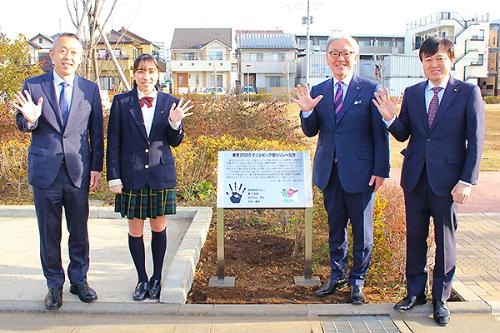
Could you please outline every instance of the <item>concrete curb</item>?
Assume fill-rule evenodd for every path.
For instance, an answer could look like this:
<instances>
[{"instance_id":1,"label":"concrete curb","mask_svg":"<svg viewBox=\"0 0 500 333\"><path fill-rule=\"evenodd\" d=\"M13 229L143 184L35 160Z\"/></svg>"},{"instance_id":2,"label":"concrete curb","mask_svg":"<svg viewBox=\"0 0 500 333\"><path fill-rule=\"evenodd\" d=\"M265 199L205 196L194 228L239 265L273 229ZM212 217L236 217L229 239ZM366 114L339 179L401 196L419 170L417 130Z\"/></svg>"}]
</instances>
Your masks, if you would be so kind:
<instances>
[{"instance_id":1,"label":"concrete curb","mask_svg":"<svg viewBox=\"0 0 500 333\"><path fill-rule=\"evenodd\" d=\"M401 313L393 309L394 304L369 304L358 306L347 304L250 304L246 305L236 304L196 304L132 303L99 303L87 304L74 301L64 301L63 305L59 310L49 312L69 314L97 314L104 315L115 314L126 315L130 314L141 315L189 316L196 317L304 317L376 315L389 316L395 319L402 319L406 317L428 315L432 313L432 305L428 304L416 307L409 311ZM28 313L39 313L48 312L45 308L42 301L5 301L0 301L0 313L11 313L15 312ZM491 307L482 302L448 302L451 314L491 314Z\"/></svg>"},{"instance_id":2,"label":"concrete curb","mask_svg":"<svg viewBox=\"0 0 500 333\"><path fill-rule=\"evenodd\" d=\"M199 207L195 208L182 208L183 213L190 213L194 216L190 225L185 234L167 271L163 273L163 283L160 301L163 303L184 304L186 302L188 293L191 288L194 277L196 266L200 257L201 250L207 237L212 215L212 209L209 207Z\"/></svg>"}]
</instances>

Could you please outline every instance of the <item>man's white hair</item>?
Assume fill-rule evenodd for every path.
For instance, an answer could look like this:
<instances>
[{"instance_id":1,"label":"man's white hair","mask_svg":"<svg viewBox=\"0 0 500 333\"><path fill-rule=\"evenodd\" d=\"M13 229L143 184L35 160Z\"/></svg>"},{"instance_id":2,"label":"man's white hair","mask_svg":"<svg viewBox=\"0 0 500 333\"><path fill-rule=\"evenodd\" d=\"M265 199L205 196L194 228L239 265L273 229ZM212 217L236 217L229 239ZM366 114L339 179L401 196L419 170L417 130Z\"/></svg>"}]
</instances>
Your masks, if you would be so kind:
<instances>
[{"instance_id":1,"label":"man's white hair","mask_svg":"<svg viewBox=\"0 0 500 333\"><path fill-rule=\"evenodd\" d=\"M336 31L331 34L331 35L327 41L327 50L328 50L331 43L338 40L345 40L352 47L353 51L357 54L359 54L359 49L360 51L359 45L355 39L347 33L342 31Z\"/></svg>"}]
</instances>

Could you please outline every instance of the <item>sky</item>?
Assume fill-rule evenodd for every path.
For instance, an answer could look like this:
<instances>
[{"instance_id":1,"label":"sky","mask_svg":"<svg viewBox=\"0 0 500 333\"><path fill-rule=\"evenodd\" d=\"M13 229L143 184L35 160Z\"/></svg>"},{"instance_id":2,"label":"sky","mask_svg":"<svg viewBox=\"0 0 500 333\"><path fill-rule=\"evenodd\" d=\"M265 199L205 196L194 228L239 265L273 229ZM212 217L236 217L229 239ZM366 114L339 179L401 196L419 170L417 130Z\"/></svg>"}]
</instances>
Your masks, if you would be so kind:
<instances>
[{"instance_id":1,"label":"sky","mask_svg":"<svg viewBox=\"0 0 500 333\"><path fill-rule=\"evenodd\" d=\"M214 0L210 1L194 0L179 1L157 0L118 0L116 8L106 27L106 31L123 27L153 42L162 41L169 49L174 28L193 28L200 27L244 29L280 29L290 33L305 34L306 28L301 22L301 17L306 15L306 0ZM500 20L500 0L476 0L472 1L448 0L419 0L415 1L393 0L378 1L368 0L320 0L316 1L310 0L310 14L313 18L313 23L310 28L311 34L328 34L333 30L341 30L354 34L404 35L407 23L441 11L457 12L466 19L476 15L490 13L490 20ZM20 32L30 38L39 33L50 35L62 31L74 32L66 6L66 0L3 0L0 15L0 32L5 33L10 38L15 38ZM106 5L112 0L103 0Z\"/></svg>"}]
</instances>

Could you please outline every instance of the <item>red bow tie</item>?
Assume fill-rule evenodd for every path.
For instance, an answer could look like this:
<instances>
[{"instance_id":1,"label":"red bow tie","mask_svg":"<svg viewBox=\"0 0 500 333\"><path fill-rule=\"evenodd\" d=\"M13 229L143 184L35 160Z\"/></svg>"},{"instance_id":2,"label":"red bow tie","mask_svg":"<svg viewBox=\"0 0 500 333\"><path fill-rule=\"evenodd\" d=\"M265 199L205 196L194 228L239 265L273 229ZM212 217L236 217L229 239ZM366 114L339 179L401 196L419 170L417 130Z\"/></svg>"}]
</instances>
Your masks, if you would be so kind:
<instances>
[{"instance_id":1,"label":"red bow tie","mask_svg":"<svg viewBox=\"0 0 500 333\"><path fill-rule=\"evenodd\" d=\"M154 99L153 97L145 96L146 97L142 97L139 102L140 102L140 105L141 109L145 105L149 108L150 108L152 107L152 103Z\"/></svg>"}]
</instances>

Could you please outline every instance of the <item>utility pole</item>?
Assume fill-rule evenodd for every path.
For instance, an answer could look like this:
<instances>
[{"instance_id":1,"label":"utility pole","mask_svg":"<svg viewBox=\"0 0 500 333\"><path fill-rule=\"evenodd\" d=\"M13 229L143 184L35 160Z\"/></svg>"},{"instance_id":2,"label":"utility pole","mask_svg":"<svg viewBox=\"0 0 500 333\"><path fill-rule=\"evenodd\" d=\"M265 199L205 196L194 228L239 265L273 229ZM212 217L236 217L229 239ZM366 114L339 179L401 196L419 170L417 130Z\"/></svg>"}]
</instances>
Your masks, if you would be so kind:
<instances>
[{"instance_id":1,"label":"utility pole","mask_svg":"<svg viewBox=\"0 0 500 333\"><path fill-rule=\"evenodd\" d=\"M306 37L307 41L306 52L306 83L309 84L310 76L310 32L309 28L311 19L310 14L310 0L307 0L307 6L306 27Z\"/></svg>"}]
</instances>

